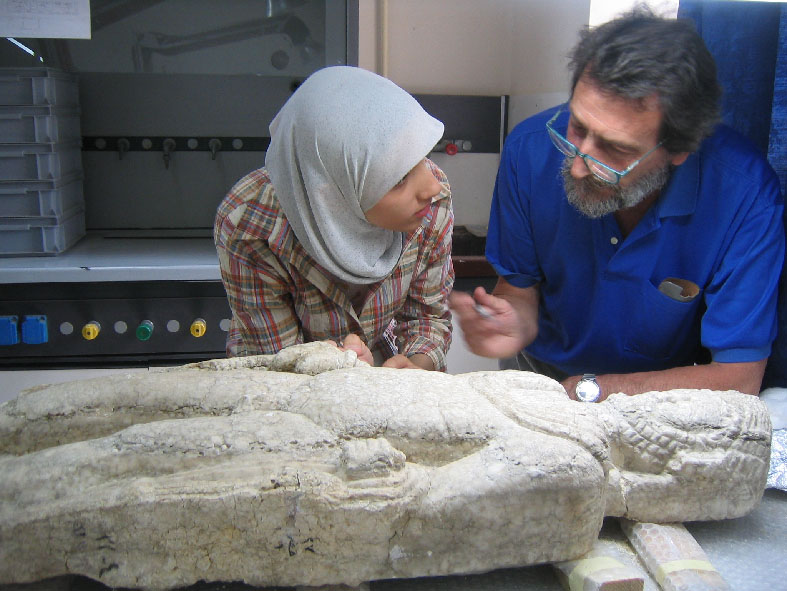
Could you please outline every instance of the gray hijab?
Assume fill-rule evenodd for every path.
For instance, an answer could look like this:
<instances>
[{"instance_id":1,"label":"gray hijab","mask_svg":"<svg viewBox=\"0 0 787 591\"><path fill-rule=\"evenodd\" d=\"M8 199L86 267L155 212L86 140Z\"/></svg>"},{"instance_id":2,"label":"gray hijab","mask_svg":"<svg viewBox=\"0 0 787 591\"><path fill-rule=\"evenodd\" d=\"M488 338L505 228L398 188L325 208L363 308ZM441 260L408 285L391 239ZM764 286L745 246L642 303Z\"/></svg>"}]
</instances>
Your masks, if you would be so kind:
<instances>
[{"instance_id":1,"label":"gray hijab","mask_svg":"<svg viewBox=\"0 0 787 591\"><path fill-rule=\"evenodd\" d=\"M271 142L264 162L282 209L302 246L323 267L335 277L353 284L370 284L387 276L398 262L403 246L403 234L375 226L366 221L364 213L370 209L428 154L442 136L443 124L426 113L413 97L389 80L357 67L337 66L322 69L311 75L288 100L270 124Z\"/></svg>"}]
</instances>

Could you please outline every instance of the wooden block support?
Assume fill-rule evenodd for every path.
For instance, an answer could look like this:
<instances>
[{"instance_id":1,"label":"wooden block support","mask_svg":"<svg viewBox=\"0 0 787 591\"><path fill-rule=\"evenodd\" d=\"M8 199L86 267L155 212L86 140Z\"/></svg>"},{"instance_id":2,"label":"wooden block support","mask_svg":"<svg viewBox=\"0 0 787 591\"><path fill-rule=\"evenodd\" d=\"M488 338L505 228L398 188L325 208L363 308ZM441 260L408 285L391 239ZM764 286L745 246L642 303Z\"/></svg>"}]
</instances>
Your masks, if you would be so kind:
<instances>
[{"instance_id":1,"label":"wooden block support","mask_svg":"<svg viewBox=\"0 0 787 591\"><path fill-rule=\"evenodd\" d=\"M713 566L699 544L682 524L664 524L640 523L621 519L621 526L642 561L664 591L730 591L730 587L720 574Z\"/></svg>"},{"instance_id":2,"label":"wooden block support","mask_svg":"<svg viewBox=\"0 0 787 591\"><path fill-rule=\"evenodd\" d=\"M620 557L609 551L608 547L597 541L592 550L583 557L577 560L554 563L553 566L561 583L566 591L642 591L644 587L644 579L643 574L633 567L621 561Z\"/></svg>"}]
</instances>

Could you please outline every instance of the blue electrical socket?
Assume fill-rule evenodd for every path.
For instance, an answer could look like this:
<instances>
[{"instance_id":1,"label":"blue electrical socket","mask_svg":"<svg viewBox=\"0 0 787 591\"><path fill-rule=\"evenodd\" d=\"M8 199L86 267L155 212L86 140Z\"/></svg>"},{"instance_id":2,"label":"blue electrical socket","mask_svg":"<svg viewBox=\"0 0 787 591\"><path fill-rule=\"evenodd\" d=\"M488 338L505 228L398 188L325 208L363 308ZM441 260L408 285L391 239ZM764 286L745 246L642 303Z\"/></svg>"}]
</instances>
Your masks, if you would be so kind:
<instances>
[{"instance_id":1,"label":"blue electrical socket","mask_svg":"<svg viewBox=\"0 0 787 591\"><path fill-rule=\"evenodd\" d=\"M43 315L36 315L34 316L24 316L21 327L22 337L22 342L28 344L43 344L48 342L48 334L47 317Z\"/></svg>"},{"instance_id":2,"label":"blue electrical socket","mask_svg":"<svg viewBox=\"0 0 787 591\"><path fill-rule=\"evenodd\" d=\"M19 343L18 324L18 316L0 316L0 346L7 345L13 345Z\"/></svg>"}]
</instances>

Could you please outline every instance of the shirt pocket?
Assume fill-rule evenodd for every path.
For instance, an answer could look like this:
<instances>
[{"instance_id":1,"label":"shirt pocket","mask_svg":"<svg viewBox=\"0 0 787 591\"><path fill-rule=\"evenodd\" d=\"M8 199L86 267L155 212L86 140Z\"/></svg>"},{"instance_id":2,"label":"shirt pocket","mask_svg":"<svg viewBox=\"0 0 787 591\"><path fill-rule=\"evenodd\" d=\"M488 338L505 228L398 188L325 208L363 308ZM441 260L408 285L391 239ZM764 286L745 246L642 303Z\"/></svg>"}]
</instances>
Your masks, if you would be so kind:
<instances>
[{"instance_id":1,"label":"shirt pocket","mask_svg":"<svg viewBox=\"0 0 787 591\"><path fill-rule=\"evenodd\" d=\"M698 343L698 336L693 335L697 325L697 314L703 298L703 293L700 288L696 296L688 301L680 301L661 292L658 287L646 281L639 289L639 301L635 309L631 310L622 327L625 331L624 346L625 350L647 358L659 361L669 360L687 354L687 349L693 349Z\"/></svg>"}]
</instances>

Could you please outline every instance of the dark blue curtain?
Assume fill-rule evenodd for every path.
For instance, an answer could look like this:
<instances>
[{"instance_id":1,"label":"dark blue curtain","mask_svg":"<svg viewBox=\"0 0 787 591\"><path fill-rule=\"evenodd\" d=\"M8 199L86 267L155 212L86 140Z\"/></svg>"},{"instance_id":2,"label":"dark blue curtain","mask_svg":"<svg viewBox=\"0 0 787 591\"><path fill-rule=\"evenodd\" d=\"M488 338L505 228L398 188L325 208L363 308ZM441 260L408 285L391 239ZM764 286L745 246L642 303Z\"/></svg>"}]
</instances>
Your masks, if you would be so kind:
<instances>
[{"instance_id":1,"label":"dark blue curtain","mask_svg":"<svg viewBox=\"0 0 787 591\"><path fill-rule=\"evenodd\" d=\"M772 165L779 175L781 180L782 192L787 195L787 3L780 4L778 45L773 90L773 102L768 156Z\"/></svg>"},{"instance_id":2,"label":"dark blue curtain","mask_svg":"<svg viewBox=\"0 0 787 591\"><path fill-rule=\"evenodd\" d=\"M746 135L759 146L781 179L782 193L787 187L787 3L692 0L680 0L678 17L692 19L716 61L720 80L724 90L722 105L724 121ZM763 387L778 386L787 388L787 264L782 276L779 304L779 333L766 372Z\"/></svg>"}]
</instances>

